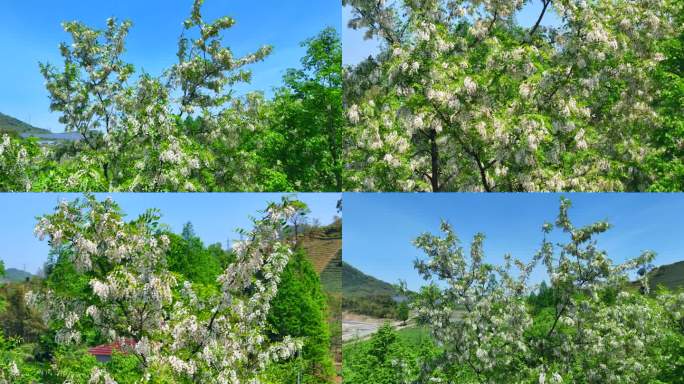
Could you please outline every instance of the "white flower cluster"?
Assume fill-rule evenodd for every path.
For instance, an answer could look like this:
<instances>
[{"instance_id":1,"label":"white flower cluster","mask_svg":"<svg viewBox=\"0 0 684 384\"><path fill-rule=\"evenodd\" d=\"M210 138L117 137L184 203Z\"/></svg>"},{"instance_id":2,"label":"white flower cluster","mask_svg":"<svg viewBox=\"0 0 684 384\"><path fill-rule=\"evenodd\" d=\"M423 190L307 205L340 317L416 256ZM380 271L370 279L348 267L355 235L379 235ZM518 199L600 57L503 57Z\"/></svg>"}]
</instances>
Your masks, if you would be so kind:
<instances>
[{"instance_id":1,"label":"white flower cluster","mask_svg":"<svg viewBox=\"0 0 684 384\"><path fill-rule=\"evenodd\" d=\"M372 0L344 0L352 9L352 27L367 28L368 35L384 41L385 49L372 59L349 69L346 77L347 111L355 145L348 149L354 178L383 191L400 189L383 167L367 165L385 157L385 163L407 164L412 162L434 164L430 167L413 167L409 178L422 187L429 181L433 190L622 190L629 186L628 178L612 176L621 173L630 175L631 162L640 162L653 151L649 133L638 127L654 125L659 117L652 111L653 77L649 75L657 62L664 59L657 42L664 37L675 36L683 28L673 24L666 0L623 2L589 1L545 1L545 16L553 11L562 16L562 25L557 27L539 26L520 32L521 27L505 20L523 9L524 0L447 1L446 5L438 1L379 2ZM410 148L402 154L392 152L389 161L372 143L383 143L390 133L405 138ZM605 156L561 156L568 152L588 153L592 150ZM525 126L526 115L538 123L532 132ZM613 156L607 148L630 148ZM388 125L382 120L393 114L396 124ZM614 99L606 96L620 87ZM494 132L483 131L482 127L495 127ZM610 164L612 172L605 172L605 164Z\"/></svg>"},{"instance_id":2,"label":"white flower cluster","mask_svg":"<svg viewBox=\"0 0 684 384\"><path fill-rule=\"evenodd\" d=\"M271 301L276 295L281 273L288 262L291 251L286 241L280 238L283 225L295 211L288 201L270 205L262 219L255 220L253 230L243 233L247 240L234 246L236 260L219 276L220 292L206 297L197 295L191 283L178 281L166 266L165 256L170 240L155 229L156 213L150 212L141 220L125 222L116 204L110 200L99 202L91 195L82 200L61 203L53 214L42 217L36 227L36 235L48 239L51 246L61 257L77 266L76 270L91 276L89 298L75 299L50 291L28 293L26 298L28 303L41 311L47 323L57 327L56 341L61 344L80 344L79 323L86 318L96 324L102 336L120 344L125 351L145 360L144 377L160 371L170 372L180 380L191 380L207 383L235 383L254 382L272 362L290 358L301 348L301 341L286 337L281 342L271 343L266 336L267 318ZM92 371L90 383L113 383L112 378L104 366ZM129 345L128 340L135 340L135 345Z\"/></svg>"},{"instance_id":3,"label":"white flower cluster","mask_svg":"<svg viewBox=\"0 0 684 384\"><path fill-rule=\"evenodd\" d=\"M30 158L26 147L20 141L12 140L8 134L2 134L0 138L0 189L6 191L27 191L31 189L31 184L30 175L32 162L39 159L34 159Z\"/></svg>"},{"instance_id":4,"label":"white flower cluster","mask_svg":"<svg viewBox=\"0 0 684 384\"><path fill-rule=\"evenodd\" d=\"M594 236L608 230L609 224L600 221L583 227L574 227L568 216L570 202L563 199L555 226L570 237L568 244L559 244L560 253L546 236L554 229L554 225L545 223L542 247L528 264L506 256L503 267L485 263L482 234L476 235L470 246L470 254L466 255L450 225L442 223L442 237L427 233L418 237L413 243L428 256L415 262L416 270L428 281L442 281L419 294L413 305L419 316L429 324L433 334L445 350L444 359L437 361L436 370L467 366L484 382L517 382L562 383L567 376L576 382L626 383L647 380L653 376L665 357L648 356L647 348L662 342L667 329L682 321L684 295L667 295L660 298L665 304L659 308L652 305L647 297L627 291L628 279L627 273L651 262L655 254L649 252L619 265L614 265L604 252L597 247ZM527 304L529 294L536 288L528 283L529 274L538 266L546 267L553 291L552 318L538 325ZM618 292L616 301L611 304L599 296L608 292ZM581 371L572 369L581 363ZM517 269L514 273L511 268L514 263Z\"/></svg>"},{"instance_id":5,"label":"white flower cluster","mask_svg":"<svg viewBox=\"0 0 684 384\"><path fill-rule=\"evenodd\" d=\"M243 106L253 97L234 98L230 89L234 84L248 80L251 73L244 67L264 59L272 49L266 45L243 57L236 57L222 42L222 32L235 24L230 17L221 17L211 22L204 21L201 11L203 0L194 0L191 17L184 23L185 35L200 35L196 38L181 37L178 46L178 62L157 77L145 74L133 78L134 67L124 61L125 40L132 24L109 19L105 30L96 30L78 22L63 23L63 27L71 36L74 44L60 44L60 51L65 63L62 69L44 63L41 68L54 110L61 112L61 119L67 130L80 133L83 139L76 144L77 155L67 154L57 159L58 154L48 150L47 160L81 161L81 165L66 176L56 175L54 182L74 190L124 190L147 191L151 190L196 191L207 187L197 170L201 167L213 171L215 179L222 179L227 171L222 168L233 167L244 185L248 180L234 155L224 149L237 146L232 139L244 130L255 130L255 123L246 118L233 119L232 124L224 124L224 115L249 115ZM0 185L2 190L22 190L30 187L23 176L14 174L6 179L16 181L11 186ZM8 151L0 143L0 176L4 179L4 168L22 170L14 162L5 168L3 164ZM188 117L197 118L203 128L197 132L189 132L184 121ZM19 150L11 156L26 157L26 150ZM257 126L263 125L264 118L256 118Z\"/></svg>"},{"instance_id":6,"label":"white flower cluster","mask_svg":"<svg viewBox=\"0 0 684 384\"><path fill-rule=\"evenodd\" d=\"M5 365L4 363L0 364L0 384L11 384L17 381L20 378L21 372L15 361L11 361Z\"/></svg>"}]
</instances>

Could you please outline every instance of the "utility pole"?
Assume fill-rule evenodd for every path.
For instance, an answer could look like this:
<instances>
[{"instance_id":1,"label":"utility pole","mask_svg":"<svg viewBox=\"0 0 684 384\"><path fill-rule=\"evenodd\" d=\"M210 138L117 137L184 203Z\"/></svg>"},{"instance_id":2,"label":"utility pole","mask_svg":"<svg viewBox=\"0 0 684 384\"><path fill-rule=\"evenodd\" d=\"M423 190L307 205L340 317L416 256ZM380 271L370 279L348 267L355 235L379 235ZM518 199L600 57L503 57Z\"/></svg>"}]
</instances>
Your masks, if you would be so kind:
<instances>
[{"instance_id":1,"label":"utility pole","mask_svg":"<svg viewBox=\"0 0 684 384\"><path fill-rule=\"evenodd\" d=\"M301 384L302 374L301 354L301 350L299 350L298 353L299 367L297 379L297 384Z\"/></svg>"}]
</instances>

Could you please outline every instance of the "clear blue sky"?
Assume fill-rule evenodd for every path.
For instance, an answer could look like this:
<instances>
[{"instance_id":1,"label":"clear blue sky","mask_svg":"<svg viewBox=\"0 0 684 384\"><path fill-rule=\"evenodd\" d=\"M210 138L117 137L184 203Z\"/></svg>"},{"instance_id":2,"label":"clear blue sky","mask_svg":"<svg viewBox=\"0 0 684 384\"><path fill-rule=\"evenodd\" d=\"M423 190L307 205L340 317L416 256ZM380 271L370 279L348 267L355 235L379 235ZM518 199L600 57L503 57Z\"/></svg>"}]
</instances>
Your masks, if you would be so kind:
<instances>
[{"instance_id":1,"label":"clear blue sky","mask_svg":"<svg viewBox=\"0 0 684 384\"><path fill-rule=\"evenodd\" d=\"M95 194L100 199L110 196L118 202L129 219L133 219L149 208L159 208L163 216L161 222L171 226L172 230L179 233L186 222L191 221L197 234L207 244L221 242L225 248L227 240L239 239L234 229L242 228L251 229L250 215L258 217L258 211L264 209L268 202L279 201L283 194L265 193L158 194L150 193L130 194ZM37 216L53 212L56 205L63 199L72 200L83 195L51 193L42 194L26 193L0 194L0 257L8 268L25 269L33 273L47 260L49 248L46 241L41 242L33 234ZM336 205L342 194L332 193L301 193L296 196L309 205L311 212L310 217L319 219L322 224L329 224L337 213Z\"/></svg>"},{"instance_id":2,"label":"clear blue sky","mask_svg":"<svg viewBox=\"0 0 684 384\"><path fill-rule=\"evenodd\" d=\"M528 261L538 248L542 239L541 226L546 221L553 222L557 215L561 194L481 194L371 194L344 194L343 259L366 273L391 283L397 283L401 279L406 280L410 289L417 289L424 282L413 269L413 260L422 255L410 242L422 232L439 233L440 218L446 219L452 224L467 250L474 233L483 232L486 236L485 253L489 262L500 263L506 253ZM637 255L644 250L654 250L657 254L655 266L684 260L684 237L682 233L682 218L684 214L684 194L623 194L563 194L572 200L571 218L576 225L583 225L605 219L613 225L612 229L598 237L598 244L616 263ZM533 277L535 282L540 282L546 276L540 269Z\"/></svg>"},{"instance_id":3,"label":"clear blue sky","mask_svg":"<svg viewBox=\"0 0 684 384\"><path fill-rule=\"evenodd\" d=\"M354 30L347 27L348 23L352 15L352 8L349 6L345 6L342 12L342 21L343 61L344 65L354 65L365 59L369 56L377 53L379 48L379 42L376 40L364 40L364 30ZM536 21L542 8L540 0L530 0L520 13L516 16L519 23L524 26L532 26ZM546 13L542 23L543 26L559 25L560 21L556 14L551 10Z\"/></svg>"},{"instance_id":4,"label":"clear blue sky","mask_svg":"<svg viewBox=\"0 0 684 384\"><path fill-rule=\"evenodd\" d=\"M3 54L0 66L0 112L31 122L35 126L62 131L57 114L51 113L43 79L39 72L38 62L62 63L58 50L58 43L70 40L59 24L63 21L79 20L91 26L102 28L106 19L111 16L131 20L134 24L128 38L128 50L125 59L152 74L158 74L165 68L174 63L178 37L192 5L193 0L127 0L105 1L71 0L50 1L40 0L22 0L18 1L3 1L0 13L0 44ZM236 19L237 24L226 33L224 41L239 55L251 53L262 45L271 44L275 51L262 63L253 65L253 84L237 88L240 93L250 90L263 90L269 95L272 88L279 85L285 69L299 66L299 60L304 53L299 44L328 26L340 29L341 9L340 0L294 0L290 1L272 0L205 0L205 17L210 21L226 14Z\"/></svg>"}]
</instances>

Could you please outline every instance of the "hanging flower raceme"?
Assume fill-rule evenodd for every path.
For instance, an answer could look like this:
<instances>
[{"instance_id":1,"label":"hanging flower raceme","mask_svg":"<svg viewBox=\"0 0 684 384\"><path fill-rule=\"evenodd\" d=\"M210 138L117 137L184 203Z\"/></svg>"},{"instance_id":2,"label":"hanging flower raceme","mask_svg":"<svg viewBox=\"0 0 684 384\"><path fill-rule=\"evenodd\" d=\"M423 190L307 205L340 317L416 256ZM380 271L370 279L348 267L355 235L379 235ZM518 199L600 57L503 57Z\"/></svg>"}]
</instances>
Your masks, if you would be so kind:
<instances>
[{"instance_id":1,"label":"hanging flower raceme","mask_svg":"<svg viewBox=\"0 0 684 384\"><path fill-rule=\"evenodd\" d=\"M544 238L541 248L528 263L506 257L503 266L486 263L483 248L484 235L476 235L467 254L449 224L442 223L442 236L425 233L413 242L427 257L416 260L416 270L431 284L422 290L413 304L418 316L430 326L433 335L445 351L426 374L425 380L438 379L440 372L466 370L480 382L530 382L551 383L574 382L599 383L637 383L654 377L667 362L668 356L657 351L666 336L682 324L682 295L662 295L656 300L635 292L628 279L630 273L648 265L654 258L653 252L646 252L621 264L614 264L598 246L595 237L609 229L608 222L599 222L576 228L569 219L570 201L562 200L559 216L554 224L547 223L543 227ZM537 267L545 268L552 287L543 292L550 296L550 305L537 314L529 305L530 294L537 291L537 287L529 283L530 274ZM555 228L570 238L568 242L555 245L547 238ZM641 287L648 287L647 272L640 277Z\"/></svg>"},{"instance_id":2,"label":"hanging flower raceme","mask_svg":"<svg viewBox=\"0 0 684 384\"><path fill-rule=\"evenodd\" d=\"M7 134L0 134L0 190L11 191L29 191L32 187L32 182L33 170L41 160L43 153L38 149L34 143L12 138Z\"/></svg>"},{"instance_id":3,"label":"hanging flower raceme","mask_svg":"<svg viewBox=\"0 0 684 384\"><path fill-rule=\"evenodd\" d=\"M672 22L672 4L667 0L622 2L542 0L538 24L529 27L516 25L516 15L532 1L421 1L390 2L371 0L344 0L353 12L348 26L366 30L367 36L384 42L379 54L348 69L345 90L348 107L347 115L355 145L348 146L352 181L357 189L395 190L526 191L642 189L641 181L655 178L634 166L654 151L649 128L661 121L651 106L660 86L652 77L654 65L664 58L658 42L676 35L682 27ZM411 144L409 151L375 144L394 134ZM553 12L560 17L557 25L549 26L542 21ZM388 156L393 160L389 167L377 160ZM397 176L412 179L412 183L397 183ZM414 124L418 118L427 124Z\"/></svg>"},{"instance_id":4,"label":"hanging flower raceme","mask_svg":"<svg viewBox=\"0 0 684 384\"><path fill-rule=\"evenodd\" d=\"M194 0L190 17L183 23L184 29L179 41L177 54L178 62L156 77L144 72L134 80L134 66L124 61L125 41L132 24L128 21L119 23L113 18L108 19L105 30L93 29L79 22L64 23L63 27L71 36L73 44L60 44L60 52L64 60L63 68L41 63L41 69L51 101L51 109L61 113L60 121L67 131L76 132L80 136L73 149L52 160L59 162L76 162L80 165L64 180L58 175L53 183L61 189L80 190L149 191L194 191L210 189L216 181L229 184L232 190L245 189L245 180L254 181L238 166L241 162L231 147L217 142L232 139L245 129L254 129L254 124L225 124L225 116L238 112L243 104L240 99L233 97L232 86L252 78L248 66L264 59L272 50L267 45L242 57L235 56L222 40L222 32L234 26L234 19L221 17L211 23L204 20L201 10L204 0ZM236 180L224 178L225 168L235 168ZM188 129L193 124L199 125L200 129Z\"/></svg>"},{"instance_id":5,"label":"hanging flower raceme","mask_svg":"<svg viewBox=\"0 0 684 384\"><path fill-rule=\"evenodd\" d=\"M291 358L301 346L301 342L286 336L281 342L270 342L266 336L267 320L271 300L276 296L281 273L288 261L291 251L286 241L281 238L284 224L293 212L287 200L280 204L271 204L260 219L255 219L253 229L242 233L245 240L234 248L236 258L217 279L217 291L210 295L199 295L190 282L182 281L167 268L165 256L169 246L169 240L158 223L159 216L156 211L150 211L127 223L118 207L110 198L101 202L91 195L72 202L62 202L53 213L40 218L36 228L37 237L47 240L60 261L71 264L80 276L90 276L88 293L75 298L50 289L27 294L27 301L42 312L45 321L56 329L56 342L63 345L80 345L83 338L81 332L85 324L94 324L100 338L119 344L125 353L137 357L144 383L160 372L166 372L177 379L208 383L257 383L262 373L271 363ZM112 375L105 367L93 369L90 383L113 383Z\"/></svg>"}]
</instances>

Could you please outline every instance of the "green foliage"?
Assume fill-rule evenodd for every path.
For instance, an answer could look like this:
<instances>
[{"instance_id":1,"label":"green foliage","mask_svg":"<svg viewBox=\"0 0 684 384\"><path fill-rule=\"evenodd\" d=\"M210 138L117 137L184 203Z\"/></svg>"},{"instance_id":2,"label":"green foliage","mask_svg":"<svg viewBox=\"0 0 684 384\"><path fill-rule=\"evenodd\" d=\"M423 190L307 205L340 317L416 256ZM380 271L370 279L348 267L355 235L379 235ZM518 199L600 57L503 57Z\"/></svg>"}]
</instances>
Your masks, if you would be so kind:
<instances>
[{"instance_id":1,"label":"green foliage","mask_svg":"<svg viewBox=\"0 0 684 384\"><path fill-rule=\"evenodd\" d=\"M328 327L327 310L327 299L321 288L320 280L303 250L298 250L291 257L282 275L277 295L271 304L268 320L272 330L270 335L273 340L279 340L285 335L304 338L304 344L299 357L292 361L274 368L269 374L274 378L279 378L278 382L289 383L294 383L298 374L302 374L302 382L311 384L331 381L333 374L332 361L330 355L330 332Z\"/></svg>"},{"instance_id":2,"label":"green foliage","mask_svg":"<svg viewBox=\"0 0 684 384\"><path fill-rule=\"evenodd\" d=\"M37 178L42 166L40 163L36 163L33 159L39 158L42 154L41 149L35 139L21 139L4 134L0 134L0 191L30 191L34 186L34 182Z\"/></svg>"},{"instance_id":3,"label":"green foliage","mask_svg":"<svg viewBox=\"0 0 684 384\"><path fill-rule=\"evenodd\" d=\"M55 353L53 363L55 369L48 373L48 377L47 381L53 383L62 382L86 383L90 379L92 369L98 365L95 357L88 353L87 349L82 348L75 350L68 348L58 348Z\"/></svg>"},{"instance_id":4,"label":"green foliage","mask_svg":"<svg viewBox=\"0 0 684 384\"><path fill-rule=\"evenodd\" d=\"M393 297L387 295L380 294L376 295L371 295L360 297L350 297L344 296L342 306L345 311L381 318L388 318L399 319L399 309L397 304Z\"/></svg>"},{"instance_id":5,"label":"green foliage","mask_svg":"<svg viewBox=\"0 0 684 384\"><path fill-rule=\"evenodd\" d=\"M140 366L141 362L137 357L130 355L119 353L113 353L111 361L106 363L108 372L112 372L112 377L120 384L134 384L139 383L142 377L140 373Z\"/></svg>"},{"instance_id":6,"label":"green foliage","mask_svg":"<svg viewBox=\"0 0 684 384\"><path fill-rule=\"evenodd\" d=\"M406 301L402 301L398 306L397 311L397 315L398 319L402 321L405 325L409 317L409 307L407 302Z\"/></svg>"},{"instance_id":7,"label":"green foliage","mask_svg":"<svg viewBox=\"0 0 684 384\"><path fill-rule=\"evenodd\" d=\"M170 246L167 255L167 260L169 269L182 275L188 280L194 283L209 284L214 284L217 276L222 272L221 264L223 253L219 251L216 247L206 248L200 238L195 233L190 222L184 226L181 236L169 233Z\"/></svg>"},{"instance_id":8,"label":"green foliage","mask_svg":"<svg viewBox=\"0 0 684 384\"><path fill-rule=\"evenodd\" d=\"M289 220L290 227L289 229L289 235L293 237L295 243L297 243L300 235L301 235L309 221L308 216L311 212L307 205L303 202L298 200L294 200L291 202L294 213Z\"/></svg>"},{"instance_id":9,"label":"green foliage","mask_svg":"<svg viewBox=\"0 0 684 384\"><path fill-rule=\"evenodd\" d=\"M381 384L398 384L419 382L421 368L423 363L436 355L439 351L433 340L426 333L423 328L414 328L396 332L389 324L385 324L372 336L370 340L352 343L345 345L343 354L344 358L343 373L345 383L358 384L376 383Z\"/></svg>"},{"instance_id":10,"label":"green foliage","mask_svg":"<svg viewBox=\"0 0 684 384\"><path fill-rule=\"evenodd\" d=\"M56 252L51 252L45 267L46 278L44 283L46 288L55 291L56 293L76 298L85 299L90 295L90 277L85 274L78 273L74 265L71 261L71 251L67 249L63 248Z\"/></svg>"},{"instance_id":11,"label":"green foliage","mask_svg":"<svg viewBox=\"0 0 684 384\"><path fill-rule=\"evenodd\" d=\"M53 383L71 382L76 383L87 383L90 379L92 370L97 367L105 367L115 381L120 384L132 384L139 383L142 377L140 373L140 366L142 363L138 358L132 355L116 352L112 354L112 358L109 362L101 363L84 348L75 350L68 348L58 348L53 359L53 364L55 369L50 372L46 371L46 382ZM160 378L156 376L154 383L159 383L164 381L155 381Z\"/></svg>"},{"instance_id":12,"label":"green foliage","mask_svg":"<svg viewBox=\"0 0 684 384\"><path fill-rule=\"evenodd\" d=\"M25 300L25 296L28 290L26 284L11 283L0 286L0 302L4 302L4 309L0 314L0 325L4 334L9 337L15 337L25 342L30 343L38 341L41 334L46 330L41 318L38 313L27 306Z\"/></svg>"},{"instance_id":13,"label":"green foliage","mask_svg":"<svg viewBox=\"0 0 684 384\"><path fill-rule=\"evenodd\" d=\"M0 383L5 384L32 384L40 382L40 368L36 365L31 364L27 361L31 358L26 347L21 345L20 339L14 338L8 338L0 331ZM18 371L21 375L15 375Z\"/></svg>"},{"instance_id":14,"label":"green foliage","mask_svg":"<svg viewBox=\"0 0 684 384\"><path fill-rule=\"evenodd\" d=\"M542 281L537 291L531 293L528 299L528 303L532 306L532 310L535 314L540 312L544 308L553 306L555 298L554 290L547 285L546 281Z\"/></svg>"},{"instance_id":15,"label":"green foliage","mask_svg":"<svg viewBox=\"0 0 684 384\"><path fill-rule=\"evenodd\" d=\"M654 143L662 149L647 159L646 166L654 171L657 176L650 188L651 191L684 191L684 35L683 31L678 37L661 42L661 50L666 58L663 62L659 63L654 75L655 80L662 86L655 100L655 107L661 116L662 122L661 126L655 127ZM684 5L680 2L675 6L679 7L678 12L675 16L675 22L680 25L684 25Z\"/></svg>"},{"instance_id":16,"label":"green foliage","mask_svg":"<svg viewBox=\"0 0 684 384\"><path fill-rule=\"evenodd\" d=\"M302 69L289 69L283 79L285 85L277 90L268 114L269 122L269 129L264 133L260 163L271 173L269 178L279 180L274 186L279 186L281 191L302 190L341 191L343 162L341 157L342 147L342 130L343 120L341 91L342 55L341 42L336 29L328 28L302 44L308 51L302 59Z\"/></svg>"}]
</instances>

